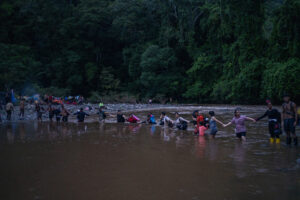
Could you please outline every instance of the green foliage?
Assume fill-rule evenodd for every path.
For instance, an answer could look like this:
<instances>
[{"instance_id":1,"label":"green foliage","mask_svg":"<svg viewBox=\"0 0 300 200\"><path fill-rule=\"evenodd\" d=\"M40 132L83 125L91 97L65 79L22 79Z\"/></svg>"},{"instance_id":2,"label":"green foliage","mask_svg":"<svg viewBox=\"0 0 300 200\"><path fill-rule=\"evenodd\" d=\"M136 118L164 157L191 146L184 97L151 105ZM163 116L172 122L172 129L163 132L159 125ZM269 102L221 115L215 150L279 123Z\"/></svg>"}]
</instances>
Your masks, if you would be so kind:
<instances>
[{"instance_id":1,"label":"green foliage","mask_svg":"<svg viewBox=\"0 0 300 200\"><path fill-rule=\"evenodd\" d=\"M300 59L298 58L292 58L287 61L282 63L270 63L267 65L267 69L264 71L262 85L262 93L261 93L263 97L268 97L276 99L276 98L280 98L284 93L288 93L293 96L299 98L300 94L300 81L299 77L300 69Z\"/></svg>"},{"instance_id":2,"label":"green foliage","mask_svg":"<svg viewBox=\"0 0 300 200\"><path fill-rule=\"evenodd\" d=\"M90 0L62 1L56 0L16 1L4 0L0 2L0 89L13 88L18 92L50 92L54 94L91 95L94 100L101 96L118 96L113 94L123 94L133 96L127 99L138 99L155 98L162 102L169 98L182 102L225 103L259 103L268 97L278 102L284 90L291 93L296 100L300 100L299 93L299 82L296 76L299 72L300 42L300 0L271 0L267 1L257 0L215 0L205 1L191 0L187 1L177 0L162 1L156 0Z\"/></svg>"}]
</instances>

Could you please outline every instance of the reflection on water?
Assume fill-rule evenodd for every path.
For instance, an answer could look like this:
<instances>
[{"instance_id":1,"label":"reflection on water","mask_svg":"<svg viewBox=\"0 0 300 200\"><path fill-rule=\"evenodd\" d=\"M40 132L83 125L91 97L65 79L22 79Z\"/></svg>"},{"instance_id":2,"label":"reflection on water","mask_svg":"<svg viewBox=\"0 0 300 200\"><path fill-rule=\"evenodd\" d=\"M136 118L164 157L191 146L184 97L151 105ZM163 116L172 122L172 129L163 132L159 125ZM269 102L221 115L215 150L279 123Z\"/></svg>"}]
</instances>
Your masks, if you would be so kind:
<instances>
[{"instance_id":1,"label":"reflection on water","mask_svg":"<svg viewBox=\"0 0 300 200\"><path fill-rule=\"evenodd\" d=\"M134 199L192 199L300 199L300 163L296 163L300 156L298 148L290 148L283 145L269 145L268 140L268 134L265 124L260 124L248 126L248 142L244 145L234 138L233 129L221 129L215 140L211 140L207 137L194 137L192 127L187 131L181 131L171 128L144 124L84 123L14 122L1 124L0 131L0 199ZM228 121L233 116L224 114L221 120Z\"/></svg>"}]
</instances>

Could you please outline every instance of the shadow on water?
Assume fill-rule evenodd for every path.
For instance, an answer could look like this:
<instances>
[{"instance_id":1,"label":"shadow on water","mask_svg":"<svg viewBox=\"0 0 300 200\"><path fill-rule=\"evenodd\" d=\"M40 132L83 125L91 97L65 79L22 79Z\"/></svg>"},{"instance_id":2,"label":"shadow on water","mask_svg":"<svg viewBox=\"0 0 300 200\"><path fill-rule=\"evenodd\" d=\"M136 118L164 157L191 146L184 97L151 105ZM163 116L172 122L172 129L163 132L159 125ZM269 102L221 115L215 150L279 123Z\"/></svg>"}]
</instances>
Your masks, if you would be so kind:
<instances>
[{"instance_id":1,"label":"shadow on water","mask_svg":"<svg viewBox=\"0 0 300 200\"><path fill-rule=\"evenodd\" d=\"M1 124L0 131L0 199L134 199L189 199L193 200L202 199L300 199L300 175L299 148L285 146L284 143L277 145L268 145L268 134L265 122L258 124L248 124L248 142L243 144L237 141L233 132L233 128L220 129L216 139L212 141L206 137L197 137L193 135L193 126L186 131L180 131L170 128L140 124L97 123L59 123L25 121ZM224 121L229 121L232 115L224 112L218 118ZM185 112L184 117L189 118L190 112ZM158 115L159 111L153 113Z\"/></svg>"}]
</instances>

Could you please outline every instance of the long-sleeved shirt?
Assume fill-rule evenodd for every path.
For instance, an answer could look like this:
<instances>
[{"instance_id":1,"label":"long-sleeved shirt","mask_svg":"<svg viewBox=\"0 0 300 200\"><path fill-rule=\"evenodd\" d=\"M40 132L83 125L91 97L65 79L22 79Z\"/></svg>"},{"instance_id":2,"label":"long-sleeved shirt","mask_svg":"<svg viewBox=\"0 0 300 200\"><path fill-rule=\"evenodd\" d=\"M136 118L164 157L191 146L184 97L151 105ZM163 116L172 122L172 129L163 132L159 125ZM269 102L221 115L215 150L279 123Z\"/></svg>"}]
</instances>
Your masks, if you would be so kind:
<instances>
[{"instance_id":1,"label":"long-sleeved shirt","mask_svg":"<svg viewBox=\"0 0 300 200\"><path fill-rule=\"evenodd\" d=\"M258 121L262 119L267 116L268 116L268 119L271 120L277 120L275 121L280 122L280 118L281 118L279 111L276 109L268 109L265 113L265 114L255 120Z\"/></svg>"},{"instance_id":2,"label":"long-sleeved shirt","mask_svg":"<svg viewBox=\"0 0 300 200\"><path fill-rule=\"evenodd\" d=\"M77 115L78 122L84 122L85 116L89 116L90 115L82 111L79 111L77 112L73 115Z\"/></svg>"}]
</instances>

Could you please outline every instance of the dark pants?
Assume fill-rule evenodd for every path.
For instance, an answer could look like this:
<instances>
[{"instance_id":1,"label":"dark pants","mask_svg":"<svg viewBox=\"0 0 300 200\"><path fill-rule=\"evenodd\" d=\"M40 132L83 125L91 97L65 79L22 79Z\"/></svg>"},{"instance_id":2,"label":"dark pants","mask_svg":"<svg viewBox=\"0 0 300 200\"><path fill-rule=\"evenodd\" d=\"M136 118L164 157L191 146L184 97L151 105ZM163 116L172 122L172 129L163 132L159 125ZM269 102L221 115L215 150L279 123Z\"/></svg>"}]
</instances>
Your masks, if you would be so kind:
<instances>
[{"instance_id":1,"label":"dark pants","mask_svg":"<svg viewBox=\"0 0 300 200\"><path fill-rule=\"evenodd\" d=\"M269 124L269 132L271 137L273 138L277 137L275 138L279 138L279 136L281 133L280 123L272 121L270 121Z\"/></svg>"},{"instance_id":2,"label":"dark pants","mask_svg":"<svg viewBox=\"0 0 300 200\"><path fill-rule=\"evenodd\" d=\"M68 116L63 116L62 121L64 122L68 122Z\"/></svg>"},{"instance_id":3,"label":"dark pants","mask_svg":"<svg viewBox=\"0 0 300 200\"><path fill-rule=\"evenodd\" d=\"M20 109L20 114L19 115L20 117L24 117L25 110L24 109Z\"/></svg>"},{"instance_id":4,"label":"dark pants","mask_svg":"<svg viewBox=\"0 0 300 200\"><path fill-rule=\"evenodd\" d=\"M284 119L284 129L288 137L289 137L291 133L294 135L295 135L295 128L294 124L295 120L294 118L289 118L291 119Z\"/></svg>"},{"instance_id":5,"label":"dark pants","mask_svg":"<svg viewBox=\"0 0 300 200\"><path fill-rule=\"evenodd\" d=\"M11 120L11 115L12 111L10 110L5 111L7 112L7 120L11 121L9 120Z\"/></svg>"}]
</instances>

